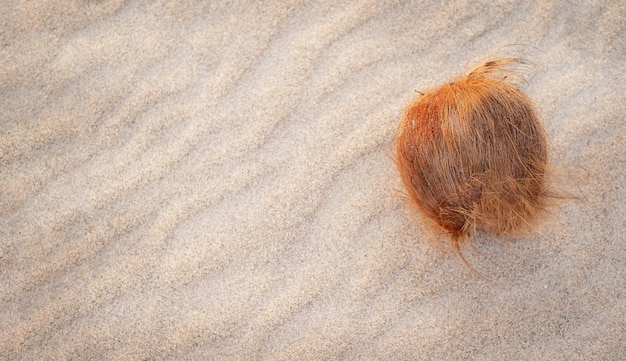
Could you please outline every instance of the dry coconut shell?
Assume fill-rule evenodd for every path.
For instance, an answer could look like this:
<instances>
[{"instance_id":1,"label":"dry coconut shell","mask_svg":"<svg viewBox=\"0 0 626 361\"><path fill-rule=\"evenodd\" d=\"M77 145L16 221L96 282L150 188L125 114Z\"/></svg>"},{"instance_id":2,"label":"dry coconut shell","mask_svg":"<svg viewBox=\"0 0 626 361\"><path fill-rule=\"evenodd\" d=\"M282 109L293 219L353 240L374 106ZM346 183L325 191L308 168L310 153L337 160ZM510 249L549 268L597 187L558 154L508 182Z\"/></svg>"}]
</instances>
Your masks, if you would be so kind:
<instances>
[{"instance_id":1,"label":"dry coconut shell","mask_svg":"<svg viewBox=\"0 0 626 361\"><path fill-rule=\"evenodd\" d=\"M497 59L481 65L460 79L424 93L409 106L402 118L397 137L395 160L409 199L425 217L450 235L453 248L460 254L459 240L470 235L470 230L481 228L499 235L511 234L530 225L546 207L546 176L548 156L546 134L533 104L519 89L507 82L504 67L520 61L515 59Z\"/></svg>"}]
</instances>

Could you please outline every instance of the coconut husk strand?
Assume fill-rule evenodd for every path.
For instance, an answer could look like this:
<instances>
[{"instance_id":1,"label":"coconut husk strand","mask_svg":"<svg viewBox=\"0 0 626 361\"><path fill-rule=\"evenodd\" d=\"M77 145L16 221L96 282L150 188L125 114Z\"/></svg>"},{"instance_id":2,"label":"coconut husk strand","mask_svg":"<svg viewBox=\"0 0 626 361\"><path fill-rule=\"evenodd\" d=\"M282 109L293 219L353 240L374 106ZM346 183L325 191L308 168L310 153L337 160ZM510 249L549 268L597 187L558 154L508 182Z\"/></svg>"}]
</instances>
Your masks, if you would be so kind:
<instances>
[{"instance_id":1,"label":"coconut husk strand","mask_svg":"<svg viewBox=\"0 0 626 361\"><path fill-rule=\"evenodd\" d=\"M546 134L533 104L521 91L507 81L507 66L520 61L513 59L496 59L488 62L476 68L467 75L443 86L425 92L409 106L402 118L397 137L395 160L409 200L424 216L447 234L455 251L461 256L459 241L479 227L498 235L512 234L530 226L546 208L546 177L548 157Z\"/></svg>"}]
</instances>

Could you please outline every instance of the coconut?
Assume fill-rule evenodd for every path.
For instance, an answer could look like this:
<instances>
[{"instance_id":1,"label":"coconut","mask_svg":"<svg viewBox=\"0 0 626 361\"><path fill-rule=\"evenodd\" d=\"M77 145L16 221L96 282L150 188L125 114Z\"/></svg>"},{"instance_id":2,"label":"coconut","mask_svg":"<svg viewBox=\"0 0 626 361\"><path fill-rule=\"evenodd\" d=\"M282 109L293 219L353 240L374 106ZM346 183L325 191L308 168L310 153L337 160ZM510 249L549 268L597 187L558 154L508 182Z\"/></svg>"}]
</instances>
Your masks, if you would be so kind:
<instances>
[{"instance_id":1,"label":"coconut","mask_svg":"<svg viewBox=\"0 0 626 361\"><path fill-rule=\"evenodd\" d=\"M397 136L395 160L409 200L425 217L448 235L454 249L460 255L459 241L470 236L473 231L480 228L498 235L512 234L530 226L546 208L546 175L548 164L548 154L546 134L537 112L531 101L517 88L508 81L506 66L520 62L516 59L496 59L479 66L464 76L442 86L425 92L409 105L401 120Z\"/></svg>"}]
</instances>

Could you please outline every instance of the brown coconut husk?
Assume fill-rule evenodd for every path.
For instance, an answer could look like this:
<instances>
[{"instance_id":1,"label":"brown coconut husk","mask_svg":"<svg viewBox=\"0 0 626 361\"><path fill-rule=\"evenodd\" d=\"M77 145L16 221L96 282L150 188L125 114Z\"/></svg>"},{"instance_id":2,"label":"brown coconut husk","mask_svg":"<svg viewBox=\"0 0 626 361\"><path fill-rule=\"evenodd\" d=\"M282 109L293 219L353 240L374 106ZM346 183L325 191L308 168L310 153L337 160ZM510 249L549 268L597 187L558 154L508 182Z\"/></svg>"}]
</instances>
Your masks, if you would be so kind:
<instances>
[{"instance_id":1,"label":"brown coconut husk","mask_svg":"<svg viewBox=\"0 0 626 361\"><path fill-rule=\"evenodd\" d=\"M500 235L513 234L533 224L539 214L546 210L548 193L546 188L548 164L548 147L545 130L531 101L518 89L507 81L506 66L521 62L517 59L496 59L479 66L460 79L424 93L409 106L402 118L397 137L395 160L409 199L424 216L447 234L454 250L465 261L460 249L459 241L470 237L470 232L478 228Z\"/></svg>"}]
</instances>

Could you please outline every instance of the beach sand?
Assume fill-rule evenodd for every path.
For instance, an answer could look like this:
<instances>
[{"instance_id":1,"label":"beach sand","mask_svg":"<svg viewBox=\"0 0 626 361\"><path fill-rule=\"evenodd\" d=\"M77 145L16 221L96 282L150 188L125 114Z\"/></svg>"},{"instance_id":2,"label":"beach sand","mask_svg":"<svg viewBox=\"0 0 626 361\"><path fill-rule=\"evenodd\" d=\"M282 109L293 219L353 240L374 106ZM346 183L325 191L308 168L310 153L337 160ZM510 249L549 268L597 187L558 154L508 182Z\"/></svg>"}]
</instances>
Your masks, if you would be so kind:
<instances>
[{"instance_id":1,"label":"beach sand","mask_svg":"<svg viewBox=\"0 0 626 361\"><path fill-rule=\"evenodd\" d=\"M0 360L71 359L298 360L624 360L626 352L626 5L621 1L590 1L583 5L519 1L382 2L201 2L5 0L0 5ZM444 244L430 240L420 218L408 208L393 160L394 135L405 107L423 90L437 86L493 56L520 56L531 61L518 85L536 104L549 135L551 164L561 176L553 185L572 197L559 200L550 216L526 235L503 239L479 232L464 253L481 276L471 272Z\"/></svg>"}]
</instances>

